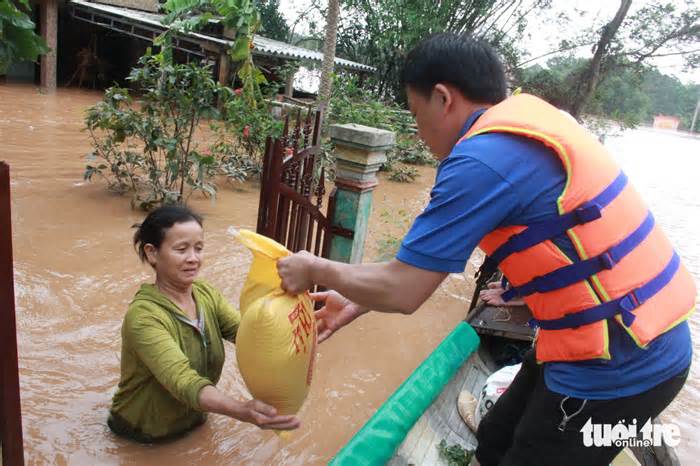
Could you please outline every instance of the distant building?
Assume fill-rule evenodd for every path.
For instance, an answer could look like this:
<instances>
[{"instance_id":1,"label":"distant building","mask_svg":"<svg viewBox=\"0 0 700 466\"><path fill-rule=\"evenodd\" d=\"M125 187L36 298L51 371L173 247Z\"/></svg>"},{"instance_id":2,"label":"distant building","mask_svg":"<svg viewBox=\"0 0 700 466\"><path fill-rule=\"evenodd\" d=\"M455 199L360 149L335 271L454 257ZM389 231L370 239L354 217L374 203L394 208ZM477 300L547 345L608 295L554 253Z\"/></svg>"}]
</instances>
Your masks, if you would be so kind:
<instances>
[{"instance_id":1,"label":"distant building","mask_svg":"<svg viewBox=\"0 0 700 466\"><path fill-rule=\"evenodd\" d=\"M664 129L677 130L680 123L680 119L678 117L665 115L657 115L654 117L653 126L655 128Z\"/></svg>"}]
</instances>

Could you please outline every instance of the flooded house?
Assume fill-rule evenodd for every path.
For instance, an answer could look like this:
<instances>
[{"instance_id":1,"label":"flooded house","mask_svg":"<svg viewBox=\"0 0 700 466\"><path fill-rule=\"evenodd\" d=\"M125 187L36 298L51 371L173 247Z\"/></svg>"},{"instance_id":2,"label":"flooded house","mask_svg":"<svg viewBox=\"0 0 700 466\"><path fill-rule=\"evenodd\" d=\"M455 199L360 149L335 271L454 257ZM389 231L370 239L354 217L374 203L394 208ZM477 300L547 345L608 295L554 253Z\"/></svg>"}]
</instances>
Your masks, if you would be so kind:
<instances>
[{"instance_id":1,"label":"flooded house","mask_svg":"<svg viewBox=\"0 0 700 466\"><path fill-rule=\"evenodd\" d=\"M125 84L125 79L155 38L167 29L161 22L165 15L158 0L35 0L31 3L38 32L53 51L41 57L38 63L25 62L12 65L4 78L9 81L30 81L50 90L57 86L97 88L104 88L114 83ZM302 72L291 74L280 91L291 97L295 87L299 92L310 91L303 81L308 81L308 68L313 68L322 62L322 52L255 35L252 52L256 63L268 79L280 81L280 67L291 66ZM231 36L215 20L202 31L178 34L175 44L175 59L180 62L198 61L212 66L213 73L219 81L231 83L236 69L225 52L232 44ZM336 57L335 64L337 68L363 75L374 72L375 68L364 64Z\"/></svg>"}]
</instances>

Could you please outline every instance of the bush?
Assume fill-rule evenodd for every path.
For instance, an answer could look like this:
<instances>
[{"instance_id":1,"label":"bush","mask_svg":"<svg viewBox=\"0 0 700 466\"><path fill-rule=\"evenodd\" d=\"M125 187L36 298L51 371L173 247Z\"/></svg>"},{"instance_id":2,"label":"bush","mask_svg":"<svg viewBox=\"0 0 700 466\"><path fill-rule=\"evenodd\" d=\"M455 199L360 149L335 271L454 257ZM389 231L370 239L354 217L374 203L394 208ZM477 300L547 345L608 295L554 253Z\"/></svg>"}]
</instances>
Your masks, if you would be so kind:
<instances>
[{"instance_id":1,"label":"bush","mask_svg":"<svg viewBox=\"0 0 700 466\"><path fill-rule=\"evenodd\" d=\"M327 119L329 124L338 124L353 123L393 131L399 134L408 134L412 133L413 118L409 113L394 105L384 103L368 91L360 88L355 77L340 75L335 78L329 108L329 113Z\"/></svg>"},{"instance_id":2,"label":"bush","mask_svg":"<svg viewBox=\"0 0 700 466\"><path fill-rule=\"evenodd\" d=\"M403 165L392 169L392 170L389 176L389 179L396 182L400 182L405 183L414 181L419 175L417 169L413 167Z\"/></svg>"},{"instance_id":3,"label":"bush","mask_svg":"<svg viewBox=\"0 0 700 466\"><path fill-rule=\"evenodd\" d=\"M340 75L336 77L329 107L329 112L327 120L329 124L337 124L354 123L394 131L397 135L397 144L393 149L387 152L387 160L381 169L391 173L389 179L399 182L412 182L418 175L418 171L414 168L403 165L429 165L433 166L437 163L423 142L415 136L415 122L410 112L401 109L397 106L383 103L370 92L360 88L355 78ZM334 166L334 158L328 146L324 146L323 154L324 162L327 166Z\"/></svg>"},{"instance_id":4,"label":"bush","mask_svg":"<svg viewBox=\"0 0 700 466\"><path fill-rule=\"evenodd\" d=\"M261 160L264 150L267 136L277 137L281 136L283 123L273 116L270 103L276 92L276 86L267 86L259 102L253 102L244 96L242 89L237 89L231 93L224 106L224 120L219 128L218 135L220 139L232 145L233 153L244 155L257 160Z\"/></svg>"},{"instance_id":5,"label":"bush","mask_svg":"<svg viewBox=\"0 0 700 466\"><path fill-rule=\"evenodd\" d=\"M414 137L404 137L398 137L396 146L392 150L387 153L387 158L390 166L397 162L413 165L424 165L435 166L437 162L430 152L426 145L421 140Z\"/></svg>"},{"instance_id":6,"label":"bush","mask_svg":"<svg viewBox=\"0 0 700 466\"><path fill-rule=\"evenodd\" d=\"M132 192L132 204L147 210L164 203L184 201L195 190L214 197L216 189L211 180L217 169L217 159L214 154L200 152L196 140L200 119L218 116L216 105L223 89L211 78L211 69L193 64L166 64L161 56L148 53L139 61L140 66L133 70L128 78L142 95L136 104L125 88L113 87L107 90L103 101L87 110L85 125L90 134L94 150L88 159L96 164L87 165L84 177L90 181L96 174L106 179L110 189L120 193Z\"/></svg>"},{"instance_id":7,"label":"bush","mask_svg":"<svg viewBox=\"0 0 700 466\"><path fill-rule=\"evenodd\" d=\"M84 178L91 181L96 175L105 179L110 190L121 194L132 193L132 205L147 210L165 203L185 201L194 191L212 197L216 195L215 175L222 174L233 180L241 181L261 172L261 156L267 134L278 134L279 126L266 107L250 108L242 97L212 80L211 68L193 64L170 64L160 56L147 53L128 78L140 94L138 101L134 101L125 88L115 87L107 89L103 101L88 109L84 124L92 139L93 151L89 156ZM199 147L207 128L201 123L206 119L210 120L215 139L207 147ZM222 116L219 105L224 109L225 120L215 120Z\"/></svg>"}]
</instances>

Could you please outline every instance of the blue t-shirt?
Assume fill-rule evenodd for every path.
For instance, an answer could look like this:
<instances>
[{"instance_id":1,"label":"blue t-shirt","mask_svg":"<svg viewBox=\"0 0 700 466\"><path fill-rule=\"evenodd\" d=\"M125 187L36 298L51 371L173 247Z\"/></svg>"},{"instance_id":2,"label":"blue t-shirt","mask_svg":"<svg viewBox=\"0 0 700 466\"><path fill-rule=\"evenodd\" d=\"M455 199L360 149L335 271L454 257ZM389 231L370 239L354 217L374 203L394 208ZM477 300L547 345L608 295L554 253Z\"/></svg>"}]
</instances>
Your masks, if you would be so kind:
<instances>
[{"instance_id":1,"label":"blue t-shirt","mask_svg":"<svg viewBox=\"0 0 700 466\"><path fill-rule=\"evenodd\" d=\"M558 214L556 201L563 190L566 180L564 169L555 153L535 140L506 133L488 133L473 137L458 144L439 165L429 205L415 221L402 243L396 259L413 266L427 270L456 273L463 271L473 250L484 236L498 227L529 224ZM692 347L689 327L686 321L653 340L646 349L639 348L622 327L611 318L608 325L611 360L596 359L588 361L545 363L545 382L550 390L573 397L591 399L609 399L639 394L681 372L691 363ZM557 246L574 261L580 260L567 236L553 239ZM483 112L479 111L470 116L463 129L463 135Z\"/></svg>"}]
</instances>

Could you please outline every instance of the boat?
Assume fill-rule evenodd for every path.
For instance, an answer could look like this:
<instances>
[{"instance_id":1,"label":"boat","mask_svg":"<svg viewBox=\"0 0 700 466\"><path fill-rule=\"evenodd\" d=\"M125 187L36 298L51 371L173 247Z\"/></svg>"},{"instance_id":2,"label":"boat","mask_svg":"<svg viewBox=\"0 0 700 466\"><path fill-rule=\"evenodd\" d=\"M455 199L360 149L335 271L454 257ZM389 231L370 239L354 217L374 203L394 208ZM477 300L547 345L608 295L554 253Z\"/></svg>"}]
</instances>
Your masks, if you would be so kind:
<instances>
[{"instance_id":1,"label":"boat","mask_svg":"<svg viewBox=\"0 0 700 466\"><path fill-rule=\"evenodd\" d=\"M468 390L477 399L488 376L501 367L517 362L519 356L530 347L534 338L534 331L528 324L530 313L528 307L494 307L481 303L470 310L464 321L459 324L402 384L330 462L333 466L350 465L430 466L454 464L441 457L440 449L457 446L466 451L475 451L477 443L475 435L467 426L458 412L457 399L462 390ZM664 445L651 447L628 447L612 462L611 466L681 466L672 447ZM477 286L474 303L478 298L478 291L481 287Z\"/></svg>"}]
</instances>

